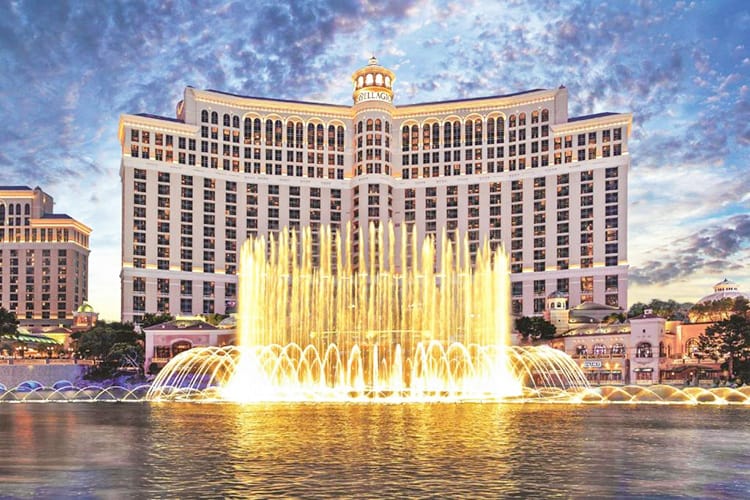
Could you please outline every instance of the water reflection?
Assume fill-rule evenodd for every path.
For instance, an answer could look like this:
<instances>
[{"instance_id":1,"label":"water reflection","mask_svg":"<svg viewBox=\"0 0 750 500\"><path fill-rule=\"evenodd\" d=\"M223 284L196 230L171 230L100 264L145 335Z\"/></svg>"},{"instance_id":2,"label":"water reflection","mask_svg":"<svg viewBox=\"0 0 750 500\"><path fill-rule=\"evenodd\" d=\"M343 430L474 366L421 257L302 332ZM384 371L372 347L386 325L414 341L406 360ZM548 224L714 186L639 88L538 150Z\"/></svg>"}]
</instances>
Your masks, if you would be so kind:
<instances>
[{"instance_id":1,"label":"water reflection","mask_svg":"<svg viewBox=\"0 0 750 500\"><path fill-rule=\"evenodd\" d=\"M742 407L704 407L518 404L271 404L267 405L141 404L0 405L0 469L3 496L181 497L216 496L269 497L546 497L554 495L608 497L648 496L744 497L750 489L745 443L750 435L750 424Z\"/></svg>"}]
</instances>

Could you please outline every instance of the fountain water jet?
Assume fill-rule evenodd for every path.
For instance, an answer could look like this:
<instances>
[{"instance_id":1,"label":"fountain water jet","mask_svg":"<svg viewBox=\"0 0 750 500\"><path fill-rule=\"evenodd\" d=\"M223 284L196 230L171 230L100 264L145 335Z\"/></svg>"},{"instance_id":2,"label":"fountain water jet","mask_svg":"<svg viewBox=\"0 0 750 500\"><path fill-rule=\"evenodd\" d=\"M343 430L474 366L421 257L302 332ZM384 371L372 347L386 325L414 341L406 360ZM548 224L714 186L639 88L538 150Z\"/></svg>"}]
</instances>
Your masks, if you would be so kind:
<instances>
[{"instance_id":1,"label":"fountain water jet","mask_svg":"<svg viewBox=\"0 0 750 500\"><path fill-rule=\"evenodd\" d=\"M311 400L344 400L362 398L389 398L399 400L497 400L588 387L584 375L566 354L550 348L509 348L509 281L507 257L501 248L493 252L486 241L472 259L467 238L455 243L444 232L440 241L442 252L438 263L434 239L428 237L419 245L417 234L401 228L398 247L395 228L390 224L378 227L370 225L367 237L362 230L355 245L348 226L343 238L322 225L316 237L308 227L299 233L285 231L267 241L263 237L248 240L242 248L239 284L238 347L192 349L174 358L159 374L148 395L150 399L173 399L198 395L229 401ZM314 262L314 245L318 245L319 262Z\"/></svg>"}]
</instances>

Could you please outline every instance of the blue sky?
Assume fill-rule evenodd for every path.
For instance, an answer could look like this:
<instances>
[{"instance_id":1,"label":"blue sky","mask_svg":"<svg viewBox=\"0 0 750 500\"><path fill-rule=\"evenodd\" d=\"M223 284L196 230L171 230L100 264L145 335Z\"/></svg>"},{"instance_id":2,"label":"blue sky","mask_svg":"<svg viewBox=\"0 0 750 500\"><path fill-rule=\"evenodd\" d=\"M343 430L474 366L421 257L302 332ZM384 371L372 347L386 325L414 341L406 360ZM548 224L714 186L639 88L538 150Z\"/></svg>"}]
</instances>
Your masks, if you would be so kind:
<instances>
[{"instance_id":1,"label":"blue sky","mask_svg":"<svg viewBox=\"0 0 750 500\"><path fill-rule=\"evenodd\" d=\"M266 2L12 1L0 0L0 184L40 186L56 199L56 211L67 213L92 227L90 302L107 319L119 319L120 211L118 120L121 113L153 113L171 117L186 85L249 95L349 104L352 96L349 75L373 54L397 73L396 104L402 104L507 93L536 88L569 87L571 116L605 111L632 112L629 230L630 303L656 298L695 301L726 275L750 292L750 168L750 3L743 1L490 2L337 0L332 1Z\"/></svg>"}]
</instances>

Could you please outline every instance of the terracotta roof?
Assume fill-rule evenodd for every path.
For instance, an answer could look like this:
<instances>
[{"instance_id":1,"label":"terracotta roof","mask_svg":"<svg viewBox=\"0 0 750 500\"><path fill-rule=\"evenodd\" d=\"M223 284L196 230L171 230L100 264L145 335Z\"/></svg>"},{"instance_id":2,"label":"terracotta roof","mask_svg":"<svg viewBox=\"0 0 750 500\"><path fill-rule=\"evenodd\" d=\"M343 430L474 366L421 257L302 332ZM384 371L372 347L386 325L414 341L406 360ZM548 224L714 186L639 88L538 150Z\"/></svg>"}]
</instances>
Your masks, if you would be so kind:
<instances>
[{"instance_id":1,"label":"terracotta roof","mask_svg":"<svg viewBox=\"0 0 750 500\"><path fill-rule=\"evenodd\" d=\"M144 328L145 331L176 330L188 330L192 331L197 330L218 330L218 328L211 324L200 320L175 320L151 326Z\"/></svg>"}]
</instances>

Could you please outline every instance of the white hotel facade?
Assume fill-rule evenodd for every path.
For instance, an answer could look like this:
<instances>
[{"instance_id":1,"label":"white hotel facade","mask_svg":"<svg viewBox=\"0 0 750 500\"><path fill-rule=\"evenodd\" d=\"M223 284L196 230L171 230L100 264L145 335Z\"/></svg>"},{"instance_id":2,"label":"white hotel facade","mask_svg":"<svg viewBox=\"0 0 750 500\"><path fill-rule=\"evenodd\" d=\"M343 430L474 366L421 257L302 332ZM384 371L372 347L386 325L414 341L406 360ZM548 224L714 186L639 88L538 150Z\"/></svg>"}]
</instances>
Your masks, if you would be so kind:
<instances>
[{"instance_id":1,"label":"white hotel facade","mask_svg":"<svg viewBox=\"0 0 750 500\"><path fill-rule=\"evenodd\" d=\"M375 60L353 74L353 105L335 105L242 96L187 87L174 119L145 114L120 116L119 136L122 147L122 321L137 321L145 312L174 314L223 313L236 301L239 249L248 236L274 233L285 227L313 227L328 224L343 230L350 223L355 236L371 222L413 225L420 239L446 231L468 236L472 253L485 240L504 245L511 260L513 313L527 315L542 314L548 294L557 291L567 295L571 307L586 301L627 307L627 182L630 163L627 143L632 121L631 114L608 113L569 118L567 89L533 90L507 95L396 106L393 102L394 74Z\"/></svg>"}]
</instances>

